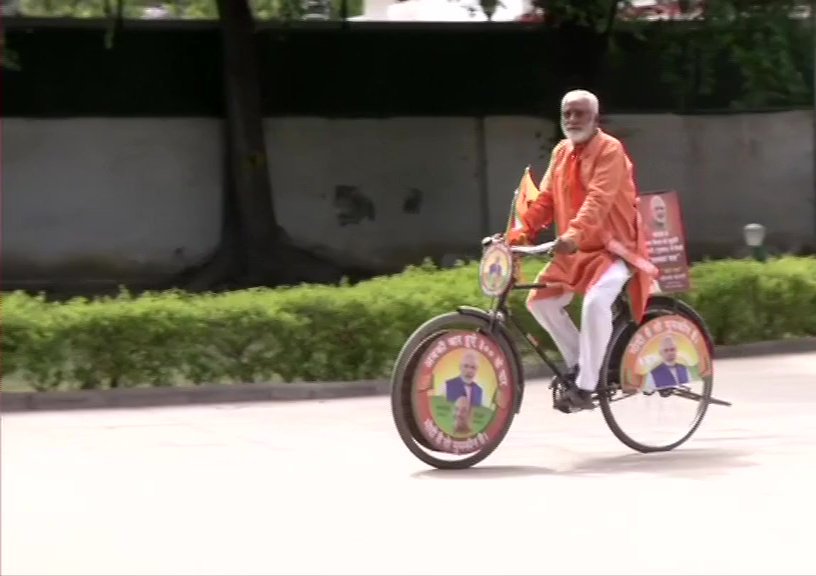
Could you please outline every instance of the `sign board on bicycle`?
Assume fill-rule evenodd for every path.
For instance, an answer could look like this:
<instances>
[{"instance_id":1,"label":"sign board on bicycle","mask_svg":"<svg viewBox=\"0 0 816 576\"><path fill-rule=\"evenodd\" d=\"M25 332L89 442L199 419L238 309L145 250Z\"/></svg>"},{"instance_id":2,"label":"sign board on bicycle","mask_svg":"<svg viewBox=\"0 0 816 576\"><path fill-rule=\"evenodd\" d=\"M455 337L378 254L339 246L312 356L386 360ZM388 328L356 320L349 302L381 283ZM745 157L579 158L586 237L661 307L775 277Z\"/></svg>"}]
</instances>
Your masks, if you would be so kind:
<instances>
[{"instance_id":1,"label":"sign board on bicycle","mask_svg":"<svg viewBox=\"0 0 816 576\"><path fill-rule=\"evenodd\" d=\"M672 190L642 192L639 205L651 262L658 268L660 273L652 292L667 293L685 292L690 289L689 267L686 251L686 239L678 193Z\"/></svg>"},{"instance_id":2,"label":"sign board on bicycle","mask_svg":"<svg viewBox=\"0 0 816 576\"><path fill-rule=\"evenodd\" d=\"M430 343L417 365L413 385L414 418L420 433L434 450L455 454L463 454L478 451L504 432L515 405L516 386L510 361L495 341L486 334L463 330L441 333Z\"/></svg>"},{"instance_id":3,"label":"sign board on bicycle","mask_svg":"<svg viewBox=\"0 0 816 576\"><path fill-rule=\"evenodd\" d=\"M506 290L512 279L513 267L511 250L506 244L498 242L490 245L485 249L479 266L480 284L483 293L489 297L498 297Z\"/></svg>"}]
</instances>

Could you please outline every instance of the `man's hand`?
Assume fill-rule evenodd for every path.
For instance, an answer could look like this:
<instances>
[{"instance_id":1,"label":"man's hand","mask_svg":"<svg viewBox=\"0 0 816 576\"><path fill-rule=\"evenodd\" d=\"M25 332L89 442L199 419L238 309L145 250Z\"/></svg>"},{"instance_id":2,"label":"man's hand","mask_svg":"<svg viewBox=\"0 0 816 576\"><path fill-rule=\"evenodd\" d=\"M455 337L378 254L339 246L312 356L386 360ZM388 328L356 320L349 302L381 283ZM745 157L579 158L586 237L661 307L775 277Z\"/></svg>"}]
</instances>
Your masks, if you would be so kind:
<instances>
[{"instance_id":1,"label":"man's hand","mask_svg":"<svg viewBox=\"0 0 816 576\"><path fill-rule=\"evenodd\" d=\"M499 233L483 238L482 245L486 247L495 243L502 242L504 238L503 234Z\"/></svg>"},{"instance_id":2,"label":"man's hand","mask_svg":"<svg viewBox=\"0 0 816 576\"><path fill-rule=\"evenodd\" d=\"M556 239L556 241L553 247L553 251L558 254L571 254L577 251L577 245L575 241L571 239L567 239L560 237Z\"/></svg>"}]
</instances>

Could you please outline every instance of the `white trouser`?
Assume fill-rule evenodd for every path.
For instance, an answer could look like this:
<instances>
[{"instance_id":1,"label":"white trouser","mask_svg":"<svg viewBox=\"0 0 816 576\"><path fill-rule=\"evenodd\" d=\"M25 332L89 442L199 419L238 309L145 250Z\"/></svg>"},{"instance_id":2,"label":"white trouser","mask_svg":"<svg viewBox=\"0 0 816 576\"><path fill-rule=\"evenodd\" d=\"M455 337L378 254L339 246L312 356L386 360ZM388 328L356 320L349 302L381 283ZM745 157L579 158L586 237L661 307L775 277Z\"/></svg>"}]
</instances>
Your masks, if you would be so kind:
<instances>
[{"instance_id":1,"label":"white trouser","mask_svg":"<svg viewBox=\"0 0 816 576\"><path fill-rule=\"evenodd\" d=\"M576 385L583 390L592 391L596 388L603 359L612 334L613 326L612 306L631 274L624 261L618 259L586 293L582 305L580 334L565 308L573 299L573 292L567 292L558 297L528 301L528 309L544 329L548 331L563 357L568 368L580 367Z\"/></svg>"}]
</instances>

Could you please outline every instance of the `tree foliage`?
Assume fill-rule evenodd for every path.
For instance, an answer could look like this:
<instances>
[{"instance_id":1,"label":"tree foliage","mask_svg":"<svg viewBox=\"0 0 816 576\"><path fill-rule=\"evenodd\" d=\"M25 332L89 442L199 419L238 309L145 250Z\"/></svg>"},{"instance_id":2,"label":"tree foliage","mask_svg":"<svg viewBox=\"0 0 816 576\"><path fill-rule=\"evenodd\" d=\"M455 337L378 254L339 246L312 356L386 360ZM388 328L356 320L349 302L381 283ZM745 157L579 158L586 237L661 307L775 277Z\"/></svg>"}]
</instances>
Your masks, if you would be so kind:
<instances>
[{"instance_id":1,"label":"tree foliage","mask_svg":"<svg viewBox=\"0 0 816 576\"><path fill-rule=\"evenodd\" d=\"M602 72L609 54L625 56L619 44L621 36L641 38L647 35L659 46L663 58L662 77L673 88L678 111L700 108L700 101L726 83L740 87L740 96L730 103L738 109L757 109L807 103L812 93L814 27L808 12L815 0L678 0L685 17L678 21L658 22L632 19L632 0L535 0L545 14L543 26L563 30L561 52L567 54L562 67L550 72L562 77L565 86L580 84L591 86ZM46 0L20 0L21 13L30 16L92 18L114 18L120 14L125 19L149 17L158 6L165 17L185 19L218 19L215 0ZM288 20L303 18L304 0L248 0L256 20ZM13 52L3 46L2 65L12 67L16 64ZM349 16L361 13L364 0L348 0ZM340 14L342 0L330 0L335 18ZM727 78L720 73L725 67L731 70Z\"/></svg>"},{"instance_id":2,"label":"tree foliage","mask_svg":"<svg viewBox=\"0 0 816 576\"><path fill-rule=\"evenodd\" d=\"M0 29L0 68L3 68L11 70L19 70L19 65L17 53L6 45L5 31Z\"/></svg>"},{"instance_id":3,"label":"tree foliage","mask_svg":"<svg viewBox=\"0 0 816 576\"><path fill-rule=\"evenodd\" d=\"M542 0L545 13L545 25L558 28L583 29L585 34L595 35L597 63L575 62L571 66L584 69L583 81L591 85L607 54L619 52L619 31L643 40L647 35L660 46L663 57L663 78L675 91L678 110L694 109L699 98L715 91L719 82L739 83L741 96L730 103L734 108L755 109L788 105L792 102L806 103L812 89L814 53L814 21L809 15L815 0L686 0L680 4L680 19L665 21L624 19L623 14L631 14L632 2L613 0ZM726 78L718 77L725 67L733 72Z\"/></svg>"},{"instance_id":4,"label":"tree foliage","mask_svg":"<svg viewBox=\"0 0 816 576\"><path fill-rule=\"evenodd\" d=\"M196 19L215 20L219 18L215 0L124 0L122 16L127 19L158 17L165 17L181 19ZM112 12L111 6L118 0L21 0L21 12L27 16L85 18L100 18L110 16ZM259 20L285 20L301 18L304 12L304 3L299 0L249 0L249 4L255 18ZM348 0L349 15L359 14L362 4L362 0ZM341 14L342 0L331 0L333 15Z\"/></svg>"},{"instance_id":5,"label":"tree foliage","mask_svg":"<svg viewBox=\"0 0 816 576\"><path fill-rule=\"evenodd\" d=\"M813 22L802 9L813 5L812 0L805 4L792 0L707 0L704 10L686 25L679 27L664 26L666 33L663 37L665 62L664 77L676 88L679 108L693 107L695 96L711 94L722 81L739 82L742 96L731 103L734 108L757 109L779 106L796 102L806 103L812 84L814 28ZM717 71L723 69L723 63L728 63L734 72L728 79L717 78Z\"/></svg>"}]
</instances>

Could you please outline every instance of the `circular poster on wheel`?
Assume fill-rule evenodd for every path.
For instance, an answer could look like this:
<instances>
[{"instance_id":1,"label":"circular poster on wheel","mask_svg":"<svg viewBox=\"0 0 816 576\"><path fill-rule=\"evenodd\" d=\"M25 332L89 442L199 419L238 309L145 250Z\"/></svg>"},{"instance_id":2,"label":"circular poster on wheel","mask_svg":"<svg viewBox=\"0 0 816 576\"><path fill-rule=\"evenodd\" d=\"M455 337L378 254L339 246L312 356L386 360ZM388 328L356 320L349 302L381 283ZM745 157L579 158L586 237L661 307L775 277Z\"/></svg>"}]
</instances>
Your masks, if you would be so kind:
<instances>
[{"instance_id":1,"label":"circular poster on wheel","mask_svg":"<svg viewBox=\"0 0 816 576\"><path fill-rule=\"evenodd\" d=\"M681 315L671 315L655 318L643 324L631 338L625 350L622 363L621 383L624 392L628 393L641 392L649 394L656 392L670 393L672 389L679 387L687 387L713 377L713 367L705 338L695 323Z\"/></svg>"},{"instance_id":2,"label":"circular poster on wheel","mask_svg":"<svg viewBox=\"0 0 816 576\"><path fill-rule=\"evenodd\" d=\"M435 337L423 354L417 366L413 384L413 408L419 431L431 447L437 451L458 454L474 452L491 442L494 437L502 432L515 405L517 397L516 385L509 360L498 345L488 335L467 331L451 331Z\"/></svg>"}]
</instances>

